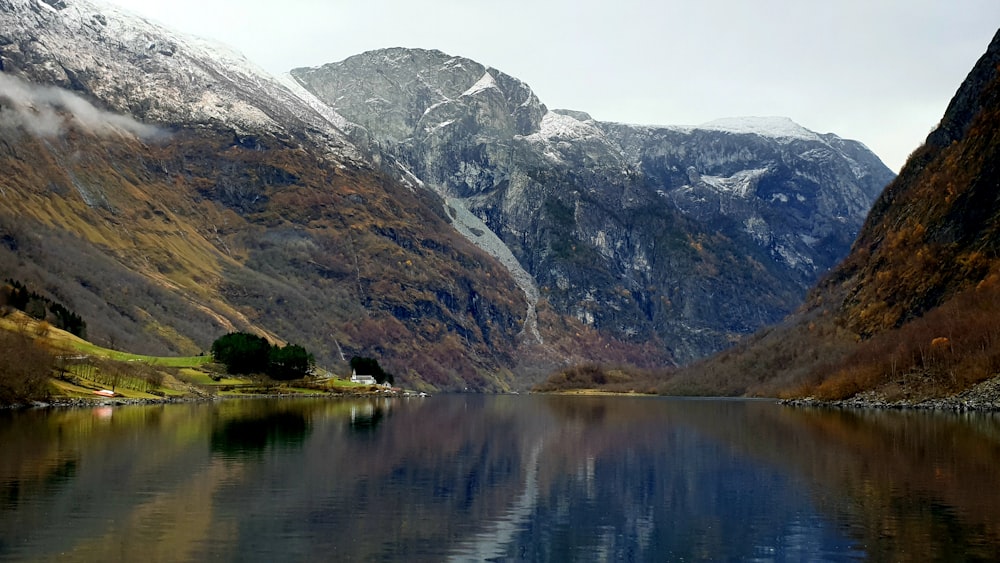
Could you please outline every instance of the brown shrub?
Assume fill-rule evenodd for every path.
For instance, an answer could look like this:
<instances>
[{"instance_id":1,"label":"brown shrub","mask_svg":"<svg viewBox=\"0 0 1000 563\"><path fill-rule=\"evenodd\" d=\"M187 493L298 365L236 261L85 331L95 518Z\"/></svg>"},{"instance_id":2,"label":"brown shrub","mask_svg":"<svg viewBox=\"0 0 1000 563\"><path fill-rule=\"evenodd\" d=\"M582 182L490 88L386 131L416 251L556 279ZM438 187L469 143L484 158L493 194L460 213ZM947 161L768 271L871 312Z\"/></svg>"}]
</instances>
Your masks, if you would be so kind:
<instances>
[{"instance_id":1,"label":"brown shrub","mask_svg":"<svg viewBox=\"0 0 1000 563\"><path fill-rule=\"evenodd\" d=\"M28 403L35 400L45 400L50 396L49 377L54 367L54 357L46 348L22 333L0 332L0 404L4 405Z\"/></svg>"},{"instance_id":2,"label":"brown shrub","mask_svg":"<svg viewBox=\"0 0 1000 563\"><path fill-rule=\"evenodd\" d=\"M807 390L800 390L799 394L813 394L824 399L846 398L860 391L888 385L911 387L914 380L919 380L924 388L939 393L949 394L961 391L976 383L1000 373L1000 289L995 273L957 295L942 305L899 327L858 343L844 362L822 373L816 386Z\"/></svg>"},{"instance_id":3,"label":"brown shrub","mask_svg":"<svg viewBox=\"0 0 1000 563\"><path fill-rule=\"evenodd\" d=\"M621 393L656 393L658 388L669 375L666 370L647 370L630 367L614 367L592 364L584 364L570 367L552 374L545 382L534 387L533 390L539 392L554 392L572 390L597 390Z\"/></svg>"}]
</instances>

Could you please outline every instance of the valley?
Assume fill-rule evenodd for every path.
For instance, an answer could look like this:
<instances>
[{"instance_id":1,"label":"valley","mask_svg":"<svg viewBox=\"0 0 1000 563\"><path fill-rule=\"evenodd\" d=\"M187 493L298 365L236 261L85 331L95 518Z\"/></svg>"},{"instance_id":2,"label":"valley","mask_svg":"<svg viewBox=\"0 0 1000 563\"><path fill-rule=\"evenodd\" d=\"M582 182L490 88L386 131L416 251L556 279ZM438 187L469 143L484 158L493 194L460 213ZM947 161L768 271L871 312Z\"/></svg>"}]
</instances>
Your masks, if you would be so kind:
<instances>
[{"instance_id":1,"label":"valley","mask_svg":"<svg viewBox=\"0 0 1000 563\"><path fill-rule=\"evenodd\" d=\"M341 61L273 76L226 47L174 32L120 9L86 1L2 0L0 111L0 273L69 306L87 320L89 339L104 348L157 357L199 355L221 334L238 331L307 347L327 372L348 373L347 356L378 357L406 387L418 391L511 392L561 381L642 393L749 395L838 399L893 382L903 390L918 376L934 380L920 388L925 396L960 392L994 373L992 325L967 311L992 311L995 256L993 209L991 46L939 126L897 177L861 142L810 130L785 117L724 118L693 126L650 126L599 121L578 109L551 109L519 78L473 60L435 50L394 48L368 51ZM933 319L950 316L974 320L944 329Z\"/></svg>"}]
</instances>

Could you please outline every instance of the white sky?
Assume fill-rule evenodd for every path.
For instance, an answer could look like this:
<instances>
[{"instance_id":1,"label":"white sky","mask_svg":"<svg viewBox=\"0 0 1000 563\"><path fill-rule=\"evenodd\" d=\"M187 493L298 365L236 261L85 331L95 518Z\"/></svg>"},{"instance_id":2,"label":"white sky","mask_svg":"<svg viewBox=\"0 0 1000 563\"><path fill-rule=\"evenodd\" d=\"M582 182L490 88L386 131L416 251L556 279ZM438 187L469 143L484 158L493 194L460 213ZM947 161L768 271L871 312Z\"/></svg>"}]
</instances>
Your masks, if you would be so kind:
<instances>
[{"instance_id":1,"label":"white sky","mask_svg":"<svg viewBox=\"0 0 1000 563\"><path fill-rule=\"evenodd\" d=\"M1000 26L1000 0L624 0L596 2L589 0L170 0L108 0L177 30L222 41L272 73L338 61L370 49L401 46L434 49L476 60L525 81L548 107L586 111L599 120L656 125L693 125L728 116L786 116L812 130L862 141L896 171L941 118L948 102Z\"/></svg>"}]
</instances>

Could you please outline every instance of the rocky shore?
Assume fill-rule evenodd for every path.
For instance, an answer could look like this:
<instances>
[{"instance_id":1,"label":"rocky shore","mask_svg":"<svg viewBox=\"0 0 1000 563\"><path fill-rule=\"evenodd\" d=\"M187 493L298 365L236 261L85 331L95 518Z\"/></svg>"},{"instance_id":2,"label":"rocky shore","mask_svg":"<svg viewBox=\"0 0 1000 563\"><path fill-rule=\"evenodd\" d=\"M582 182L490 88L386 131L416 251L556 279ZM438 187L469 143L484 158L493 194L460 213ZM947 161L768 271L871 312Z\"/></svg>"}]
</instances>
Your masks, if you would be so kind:
<instances>
[{"instance_id":1,"label":"rocky shore","mask_svg":"<svg viewBox=\"0 0 1000 563\"><path fill-rule=\"evenodd\" d=\"M994 377L958 394L947 397L925 397L905 399L890 399L878 391L865 391L845 400L827 401L811 398L791 399L780 401L785 405L794 406L823 407L849 409L913 409L964 412L979 411L1000 411L1000 377Z\"/></svg>"},{"instance_id":2,"label":"rocky shore","mask_svg":"<svg viewBox=\"0 0 1000 563\"><path fill-rule=\"evenodd\" d=\"M0 406L0 410L5 409L40 408L88 408L110 406L153 405L199 403L225 401L237 399L286 399L309 398L347 398L378 397L387 396L383 391L352 391L347 392L285 393L274 393L231 395L193 395L181 397L147 398L126 398L122 397L106 398L75 398L59 397L44 401L36 401L26 404L17 404ZM390 396L417 396L409 393L394 393Z\"/></svg>"},{"instance_id":3,"label":"rocky shore","mask_svg":"<svg viewBox=\"0 0 1000 563\"><path fill-rule=\"evenodd\" d=\"M194 396L190 397L154 398L68 398L62 397L44 401L39 400L26 404L19 404L9 405L5 407L13 409L24 408L56 408L79 407L119 406L132 405L175 404L187 403L206 402L229 399L231 397L201 396Z\"/></svg>"}]
</instances>

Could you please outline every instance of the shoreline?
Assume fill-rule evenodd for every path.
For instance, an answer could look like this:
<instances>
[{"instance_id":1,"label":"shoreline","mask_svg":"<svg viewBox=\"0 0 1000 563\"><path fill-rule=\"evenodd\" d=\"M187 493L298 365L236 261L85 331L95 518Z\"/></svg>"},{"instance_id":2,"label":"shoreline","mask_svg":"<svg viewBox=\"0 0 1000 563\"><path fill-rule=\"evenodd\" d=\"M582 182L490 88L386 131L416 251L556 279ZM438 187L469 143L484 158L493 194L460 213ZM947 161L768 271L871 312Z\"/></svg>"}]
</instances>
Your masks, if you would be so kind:
<instances>
[{"instance_id":1,"label":"shoreline","mask_svg":"<svg viewBox=\"0 0 1000 563\"><path fill-rule=\"evenodd\" d=\"M0 406L0 411L7 410L82 408L128 406L142 406L217 402L233 400L258 399L341 398L400 397L418 396L414 394L387 394L381 391L350 391L352 392L283 393L230 395L213 395L155 398L98 398L64 397L54 398L45 401L37 400L30 403L22 403Z\"/></svg>"},{"instance_id":2,"label":"shoreline","mask_svg":"<svg viewBox=\"0 0 1000 563\"><path fill-rule=\"evenodd\" d=\"M603 396L683 398L718 399L752 399L771 400L781 405L796 408L820 408L844 410L904 410L950 412L1000 412L1000 375L983 381L968 389L955 395L946 397L926 397L890 398L886 394L875 391L865 391L847 399L835 400L827 400L808 397L781 399L776 397L716 396L694 397L682 395L663 395L628 392L606 391L598 389L572 389L532 393L583 397Z\"/></svg>"},{"instance_id":3,"label":"shoreline","mask_svg":"<svg viewBox=\"0 0 1000 563\"><path fill-rule=\"evenodd\" d=\"M821 408L843 410L904 410L950 412L1000 412L1000 376L984 381L965 391L950 397L928 397L892 399L876 391L865 391L847 399L827 400L810 397L783 399L778 398L709 396L697 398L704 399L759 399L773 401L781 405L796 408ZM391 397L395 398L420 396L414 393L386 393L381 390L357 390L346 392L284 393L215 395L194 395L177 397L136 398L114 397L59 397L43 400L0 406L0 411L11 410L137 406L202 403L247 399L354 398ZM630 397L693 398L686 396L662 395L632 392L608 391L597 389L574 389L560 391L531 393L567 396L586 397L613 396Z\"/></svg>"},{"instance_id":4,"label":"shoreline","mask_svg":"<svg viewBox=\"0 0 1000 563\"><path fill-rule=\"evenodd\" d=\"M1000 412L1000 402L959 401L954 398L939 398L925 399L918 401L897 401L874 398L853 398L841 400L822 400L808 397L797 399L783 399L778 401L780 405L796 408L821 408L843 410L902 410L948 412Z\"/></svg>"},{"instance_id":5,"label":"shoreline","mask_svg":"<svg viewBox=\"0 0 1000 563\"><path fill-rule=\"evenodd\" d=\"M955 395L947 397L927 397L891 399L875 391L866 391L847 399L837 400L819 400L811 397L781 400L779 404L795 407L816 407L849 410L847 409L911 410L953 412L1000 412L1000 375L983 381L970 388Z\"/></svg>"}]
</instances>

